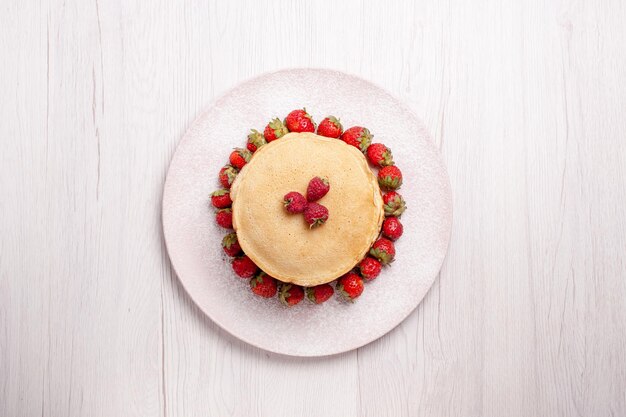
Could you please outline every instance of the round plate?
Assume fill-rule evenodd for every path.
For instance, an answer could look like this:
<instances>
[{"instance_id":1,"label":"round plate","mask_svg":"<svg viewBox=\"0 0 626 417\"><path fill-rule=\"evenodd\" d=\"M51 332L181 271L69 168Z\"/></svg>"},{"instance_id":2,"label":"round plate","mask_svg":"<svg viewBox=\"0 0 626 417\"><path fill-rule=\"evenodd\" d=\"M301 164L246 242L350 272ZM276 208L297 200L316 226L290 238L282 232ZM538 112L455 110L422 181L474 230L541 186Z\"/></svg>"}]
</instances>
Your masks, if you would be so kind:
<instances>
[{"instance_id":1,"label":"round plate","mask_svg":"<svg viewBox=\"0 0 626 417\"><path fill-rule=\"evenodd\" d=\"M321 356L339 353L360 347L380 337L395 327L416 308L436 278L446 253L451 232L452 206L449 179L439 154L425 128L408 107L381 88L360 78L335 71L314 69L292 69L266 74L240 84L216 100L210 108L195 120L181 141L171 162L165 183L162 214L165 240L172 264L185 289L203 312L229 333L257 347L281 354L300 356ZM404 183L400 191L408 205L403 217L404 234L396 243L396 260L382 271L376 280L368 283L361 297L353 303L343 301L337 295L322 305L314 305L306 300L291 309L284 306L276 299L263 299L251 293L248 281L235 276L221 246L221 240L226 231L215 224L214 211L209 206L209 194L219 187L216 174L227 161L232 148L245 146L250 127L261 131L272 117L284 117L290 110L305 107L316 122L330 114L339 117L345 128L355 125L367 126L374 135L374 141L384 143L392 149L395 163L403 172Z\"/></svg>"}]
</instances>

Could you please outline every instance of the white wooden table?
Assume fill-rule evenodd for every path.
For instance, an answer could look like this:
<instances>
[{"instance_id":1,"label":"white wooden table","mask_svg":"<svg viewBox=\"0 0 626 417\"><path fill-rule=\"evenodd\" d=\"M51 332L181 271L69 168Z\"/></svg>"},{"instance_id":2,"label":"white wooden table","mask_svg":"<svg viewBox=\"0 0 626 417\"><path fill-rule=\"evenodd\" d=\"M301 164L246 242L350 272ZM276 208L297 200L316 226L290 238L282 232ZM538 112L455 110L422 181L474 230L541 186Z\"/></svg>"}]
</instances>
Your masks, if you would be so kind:
<instances>
[{"instance_id":1,"label":"white wooden table","mask_svg":"<svg viewBox=\"0 0 626 417\"><path fill-rule=\"evenodd\" d=\"M0 0L0 416L625 416L626 407L626 5L623 0L329 1ZM260 72L291 66L331 67L360 75L382 85L408 102L420 114L436 139L449 169L455 202L454 228L449 253L439 277L422 304L403 324L383 338L356 351L334 357L305 360L270 354L233 339L199 312L173 275L162 240L160 202L165 170L180 137L193 118L219 93Z\"/></svg>"}]
</instances>

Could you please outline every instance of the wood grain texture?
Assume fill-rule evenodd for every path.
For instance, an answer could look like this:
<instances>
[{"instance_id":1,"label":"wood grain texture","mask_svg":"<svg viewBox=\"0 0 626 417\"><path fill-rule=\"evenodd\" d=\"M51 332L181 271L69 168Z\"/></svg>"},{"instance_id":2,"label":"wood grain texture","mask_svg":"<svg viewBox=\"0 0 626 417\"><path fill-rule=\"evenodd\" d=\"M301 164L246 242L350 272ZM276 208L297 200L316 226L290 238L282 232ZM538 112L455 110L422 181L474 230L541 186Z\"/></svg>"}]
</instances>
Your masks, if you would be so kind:
<instances>
[{"instance_id":1,"label":"wood grain texture","mask_svg":"<svg viewBox=\"0 0 626 417\"><path fill-rule=\"evenodd\" d=\"M0 415L5 416L312 416L626 416L626 147L626 5L621 0L481 0L470 2L455 0L307 2L276 1L6 0L0 2L0 237ZM160 223L160 198L166 169L179 138L194 117L219 93L258 73L291 66L330 67L363 76L383 86L408 102L425 121L440 147L450 173L456 208L451 246L439 278L418 309L394 331L360 350L333 357L305 360L266 353L230 337L200 313L178 283L163 247Z\"/></svg>"}]
</instances>

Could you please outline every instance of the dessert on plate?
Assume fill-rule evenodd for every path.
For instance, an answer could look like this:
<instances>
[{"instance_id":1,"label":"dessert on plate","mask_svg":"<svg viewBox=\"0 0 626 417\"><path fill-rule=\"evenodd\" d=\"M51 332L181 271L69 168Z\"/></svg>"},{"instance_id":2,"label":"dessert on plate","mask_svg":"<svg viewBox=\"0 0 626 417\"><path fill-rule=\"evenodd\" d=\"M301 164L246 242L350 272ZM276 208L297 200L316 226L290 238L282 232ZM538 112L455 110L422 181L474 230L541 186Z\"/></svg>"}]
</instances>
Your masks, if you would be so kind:
<instances>
[{"instance_id":1,"label":"dessert on plate","mask_svg":"<svg viewBox=\"0 0 626 417\"><path fill-rule=\"evenodd\" d=\"M359 297L364 290L364 282L376 279L383 267L391 263L395 255L394 241L401 236L403 227L399 219L406 207L403 198L395 191L402 185L402 173L394 164L391 152L385 145L371 142L372 136L368 129L356 126L344 131L338 119L332 116L325 117L317 127L306 110L294 110L282 121L277 118L270 121L262 133L256 130L250 132L246 148L237 148L230 154L229 163L219 171L219 180L223 188L211 194L211 203L217 209L216 220L221 227L235 230L223 237L222 244L225 253L233 258L232 267L237 276L248 279L253 293L266 298L277 296L287 307L297 304L305 297L318 305L337 293L350 302Z\"/></svg>"},{"instance_id":2,"label":"dessert on plate","mask_svg":"<svg viewBox=\"0 0 626 417\"><path fill-rule=\"evenodd\" d=\"M340 140L328 138L309 133L290 133L260 148L238 174L231 187L232 212L233 226L243 250L259 268L280 281L308 287L333 281L348 272L363 259L379 235L384 216L383 201L378 183L364 156L360 151ZM284 208L283 195L294 190L304 195L310 179L317 176L328 180L331 189L320 202L328 209L329 217L323 226L312 229L302 216L293 216Z\"/></svg>"}]
</instances>

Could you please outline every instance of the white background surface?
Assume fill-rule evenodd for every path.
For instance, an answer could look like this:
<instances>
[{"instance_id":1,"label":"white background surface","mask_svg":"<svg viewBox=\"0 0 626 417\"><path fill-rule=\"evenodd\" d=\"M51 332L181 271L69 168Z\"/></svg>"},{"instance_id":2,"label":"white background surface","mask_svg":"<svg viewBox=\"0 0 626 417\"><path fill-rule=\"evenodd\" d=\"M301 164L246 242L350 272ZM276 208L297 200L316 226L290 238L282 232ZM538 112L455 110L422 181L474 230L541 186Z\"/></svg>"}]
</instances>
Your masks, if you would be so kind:
<instances>
[{"instance_id":1,"label":"white background surface","mask_svg":"<svg viewBox=\"0 0 626 417\"><path fill-rule=\"evenodd\" d=\"M56 1L2 0L0 12L0 416L447 416L626 416L626 212L626 25L626 6L622 0L505 1L500 0L367 2L62 0ZM290 66L324 66L351 72L381 84L408 102L422 116L441 149L450 174L456 206L450 250L438 280L417 310L396 330L362 349L335 357L303 360L265 353L229 337L195 308L172 273L161 239L160 200L165 171L177 142L191 120L220 92L260 72Z\"/></svg>"}]
</instances>

